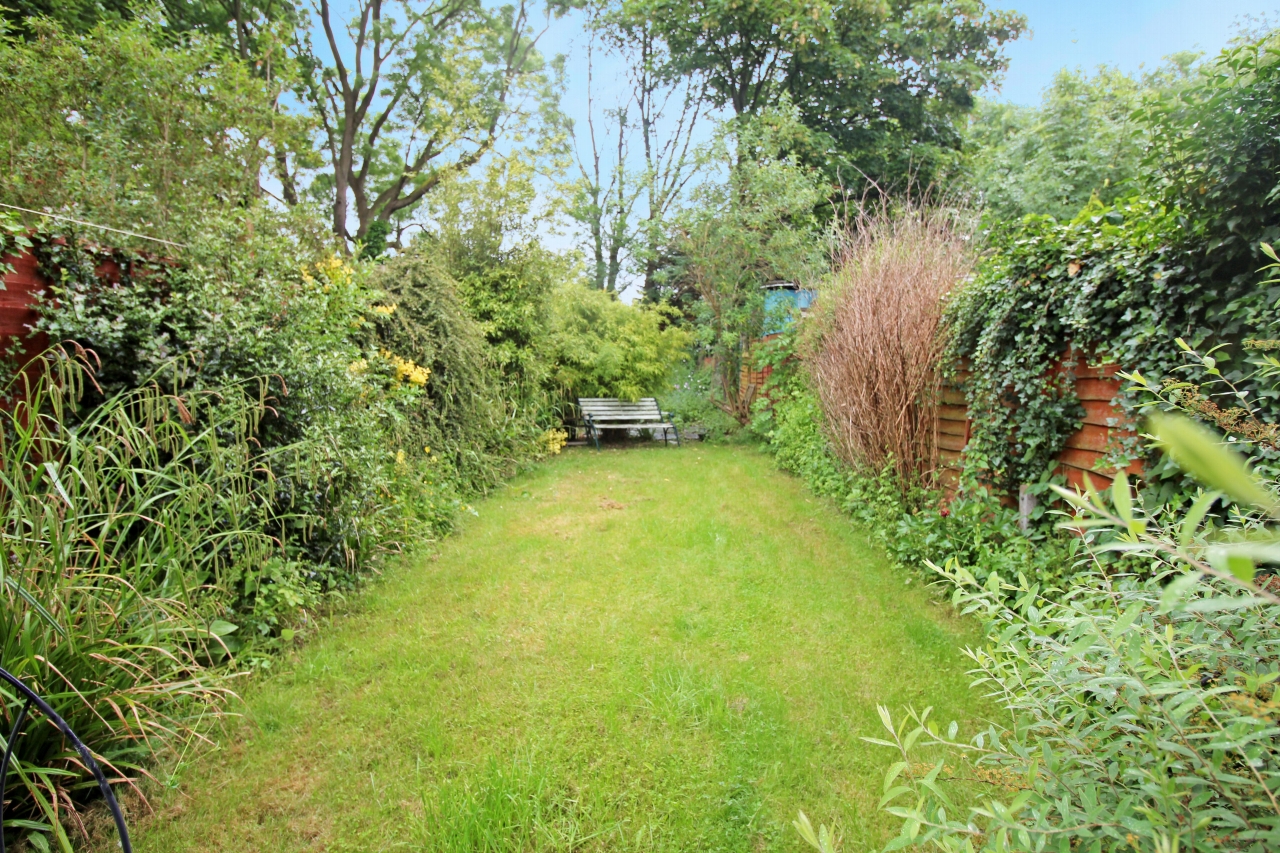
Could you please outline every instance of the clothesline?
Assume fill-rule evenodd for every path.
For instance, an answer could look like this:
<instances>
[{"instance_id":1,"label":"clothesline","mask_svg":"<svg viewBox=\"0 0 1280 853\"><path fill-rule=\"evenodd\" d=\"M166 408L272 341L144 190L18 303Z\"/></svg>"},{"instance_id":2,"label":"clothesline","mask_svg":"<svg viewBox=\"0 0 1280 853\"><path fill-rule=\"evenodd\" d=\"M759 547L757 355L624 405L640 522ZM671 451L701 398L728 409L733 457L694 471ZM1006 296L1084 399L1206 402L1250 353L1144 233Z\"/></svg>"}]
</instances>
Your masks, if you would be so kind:
<instances>
[{"instance_id":1,"label":"clothesline","mask_svg":"<svg viewBox=\"0 0 1280 853\"><path fill-rule=\"evenodd\" d=\"M0 203L0 207L69 222L80 225L99 229L128 236L151 241L179 248L188 248L185 244L177 243L172 241L89 222L71 217L22 207L10 204Z\"/></svg>"}]
</instances>

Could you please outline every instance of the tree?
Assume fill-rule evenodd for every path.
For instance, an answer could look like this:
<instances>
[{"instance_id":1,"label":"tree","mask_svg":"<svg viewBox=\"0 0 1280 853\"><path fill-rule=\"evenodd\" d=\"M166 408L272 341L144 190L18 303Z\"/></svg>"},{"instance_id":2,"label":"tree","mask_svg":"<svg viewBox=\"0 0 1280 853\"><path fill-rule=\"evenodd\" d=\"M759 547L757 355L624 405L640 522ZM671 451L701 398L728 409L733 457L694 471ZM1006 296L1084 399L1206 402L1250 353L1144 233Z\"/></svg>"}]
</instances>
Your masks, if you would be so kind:
<instances>
[{"instance_id":1,"label":"tree","mask_svg":"<svg viewBox=\"0 0 1280 853\"><path fill-rule=\"evenodd\" d=\"M546 26L537 30L529 0L490 11L478 0L438 0L425 4L399 0L358 0L351 21L344 25L329 0L318 0L314 10L321 34L299 37L300 49L312 72L302 93L318 118L329 168L313 187L331 204L333 232L346 240L362 240L373 221L406 214L443 181L476 165L508 130L526 129L535 118L555 110L555 93L548 66L535 47ZM547 6L546 21L565 7Z\"/></svg>"},{"instance_id":2,"label":"tree","mask_svg":"<svg viewBox=\"0 0 1280 853\"><path fill-rule=\"evenodd\" d=\"M459 293L469 314L478 321L489 343L490 356L515 395L525 401L543 387L549 366L542 356L542 345L549 330L551 295L556 286L572 277L567 259L543 246L539 235L546 222L547 211L538 205L537 165L531 156L497 156L469 175L452 177L426 200L429 226L416 236L412 246L427 251L459 285Z\"/></svg>"},{"instance_id":3,"label":"tree","mask_svg":"<svg viewBox=\"0 0 1280 853\"><path fill-rule=\"evenodd\" d=\"M176 44L156 20L100 23L87 34L68 33L49 19L35 23L38 36L27 42L14 38L0 39L0 96L6 108L0 115L0 199L29 208L72 208L101 224L182 241L212 209L248 204L256 198L268 148L295 135L297 122L275 112L278 84L251 71L213 39L195 33Z\"/></svg>"},{"instance_id":4,"label":"tree","mask_svg":"<svg viewBox=\"0 0 1280 853\"><path fill-rule=\"evenodd\" d=\"M706 87L704 76L696 72L671 78L662 70L671 63L664 44L657 35L653 22L624 17L615 18L612 24L613 40L619 48L630 50L633 60L627 64L631 71L632 91L644 159L644 185L645 216L641 228L639 257L643 264L644 295L647 301L655 301L659 287L658 274L662 260L661 248L666 220L679 203L697 170L694 142L700 120L705 117Z\"/></svg>"},{"instance_id":5,"label":"tree","mask_svg":"<svg viewBox=\"0 0 1280 853\"><path fill-rule=\"evenodd\" d=\"M714 356L722 407L745 424L749 417L753 391L741 388L740 377L744 354L763 330L764 304L762 286L773 280L805 281L821 267L822 253L815 210L831 189L818 171L799 162L793 155L778 156L777 152L790 150L795 136L804 132L794 111L787 111L785 107L726 122L720 127L707 155L710 168L727 174L727 181L707 181L694 190L692 205L675 220L670 249L677 261L671 274L674 283L697 293L697 340Z\"/></svg>"},{"instance_id":6,"label":"tree","mask_svg":"<svg viewBox=\"0 0 1280 853\"><path fill-rule=\"evenodd\" d=\"M595 34L593 23L587 58L587 141L590 145L589 162L584 160L581 150L581 142L574 133L575 151L579 177L566 187L569 197L567 215L587 228L590 241L593 287L615 293L625 257L635 240L631 218L642 182L637 182L628 166L630 127L628 104L605 110L603 114L604 132L598 135L593 86L594 80ZM602 143L613 150L611 159L602 150Z\"/></svg>"},{"instance_id":7,"label":"tree","mask_svg":"<svg viewBox=\"0 0 1280 853\"><path fill-rule=\"evenodd\" d=\"M1145 98L1176 89L1187 84L1195 54L1178 54L1159 70L1139 78L1103 66L1091 77L1078 70L1060 70L1037 109L981 100L966 133L968 181L984 206L1001 217L1017 218L1030 213L1052 215L1064 221L1073 218L1093 197L1108 205L1139 190L1144 152L1152 142L1148 126L1135 114Z\"/></svg>"},{"instance_id":8,"label":"tree","mask_svg":"<svg viewBox=\"0 0 1280 853\"><path fill-rule=\"evenodd\" d=\"M103 21L116 22L132 19L132 3L128 0L8 0L0 8L0 16L12 31L23 38L35 35L34 19L43 18L53 21L66 32L81 34L86 33Z\"/></svg>"},{"instance_id":9,"label":"tree","mask_svg":"<svg viewBox=\"0 0 1280 853\"><path fill-rule=\"evenodd\" d=\"M712 103L739 116L761 113L789 99L810 134L800 154L806 162L823 170L830 180L848 183L860 173L886 185L929 181L960 146L960 120L973 104L973 94L1006 68L1000 47L1020 34L1026 22L1019 14L989 10L981 0L888 0L872 3L844 0L815 3L803 0L623 0L623 13L628 19L649 21L666 48L665 75L704 74Z\"/></svg>"}]
</instances>

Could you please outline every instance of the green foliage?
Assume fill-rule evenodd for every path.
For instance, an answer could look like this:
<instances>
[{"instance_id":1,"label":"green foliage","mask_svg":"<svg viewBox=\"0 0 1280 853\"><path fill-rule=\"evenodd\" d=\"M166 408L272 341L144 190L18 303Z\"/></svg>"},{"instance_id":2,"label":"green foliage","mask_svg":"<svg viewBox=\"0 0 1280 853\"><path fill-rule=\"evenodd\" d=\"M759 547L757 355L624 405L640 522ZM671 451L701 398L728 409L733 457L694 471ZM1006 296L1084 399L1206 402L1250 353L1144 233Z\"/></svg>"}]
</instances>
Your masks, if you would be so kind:
<instances>
[{"instance_id":1,"label":"green foliage","mask_svg":"<svg viewBox=\"0 0 1280 853\"><path fill-rule=\"evenodd\" d=\"M15 31L24 36L34 36L39 25L35 19L43 18L52 19L69 32L84 33L91 30L102 21L118 21L130 17L133 4L126 0L10 0L3 6L3 19Z\"/></svg>"},{"instance_id":2,"label":"green foliage","mask_svg":"<svg viewBox=\"0 0 1280 853\"><path fill-rule=\"evenodd\" d=\"M267 568L281 555L281 543L268 532L279 519L271 459L291 449L263 450L252 438L269 410L266 381L228 385L213 391L177 394L155 381L78 412L80 395L93 376L87 365L55 349L41 359L44 369L19 376L21 403L0 410L0 500L6 546L0 570L0 657L8 669L42 694L116 774L135 774L165 744L191 737L197 716L216 707L228 693L222 674L209 668L250 631L226 619L225 605L275 583ZM71 852L65 815L96 790L74 750L50 725L28 724L5 788L6 825L52 835L60 850ZM23 701L6 686L0 692L4 718L11 720Z\"/></svg>"},{"instance_id":3,"label":"green foliage","mask_svg":"<svg viewBox=\"0 0 1280 853\"><path fill-rule=\"evenodd\" d=\"M1237 515L1221 528L1207 512L1222 492L1202 493L1187 512L1144 513L1121 475L1107 497L1063 492L1075 514L1065 525L1083 533L1092 570L1077 577L1064 596L1049 596L1040 584L1021 576L1016 583L992 573L985 584L953 563L937 572L954 587L953 603L988 622L989 643L969 653L977 665L977 683L998 696L1013 718L962 743L954 722L945 734L923 714L911 713L895 726L887 709L880 711L892 741L873 740L898 749L903 759L887 773L882 807L904 820L901 836L889 847L929 844L943 850L1150 849L1160 851L1270 850L1280 843L1280 757L1276 686L1280 673L1280 599L1272 591L1274 576L1255 586L1254 561L1275 561L1279 539L1258 516ZM1186 419L1164 416L1151 424L1163 446L1196 477L1275 519L1275 492L1246 472L1243 459ZM920 765L918 750L937 746L968 757L994 789L990 799L958 804L947 794L945 780L956 773L946 758ZM1149 565L1150 578L1118 573L1102 559L1110 551Z\"/></svg>"},{"instance_id":4,"label":"green foliage","mask_svg":"<svg viewBox=\"0 0 1280 853\"><path fill-rule=\"evenodd\" d=\"M777 279L804 281L821 263L821 247L814 210L828 189L815 171L799 164L793 156L778 157L802 129L793 110L784 109L722 125L708 153L709 161L727 174L727 181L704 183L693 193L693 205L678 218L673 228L672 251L679 261L671 274L673 283L698 295L696 333L698 342L715 360L721 405L743 424L749 417L751 399L739 387L744 355L753 340L761 337L765 316L762 285Z\"/></svg>"},{"instance_id":5,"label":"green foliage","mask_svg":"<svg viewBox=\"0 0 1280 853\"><path fill-rule=\"evenodd\" d=\"M669 378L671 382L670 390L665 390L660 399L664 412L668 413L680 430L683 439L698 439L704 441L719 442L742 433L742 425L712 401L716 384L715 372L711 367L700 364L696 359L689 359L675 368Z\"/></svg>"},{"instance_id":6,"label":"green foliage","mask_svg":"<svg viewBox=\"0 0 1280 853\"><path fill-rule=\"evenodd\" d=\"M774 0L746 5L727 0L626 0L620 14L626 19L650 21L670 52L670 73L706 79L712 104L733 109L734 116L759 115L788 103L794 104L806 134L796 152L833 184L860 185L863 173L885 187L919 181L927 186L960 145L959 122L973 104L973 94L1006 66L1000 48L1021 33L1026 21L1019 14L989 10L983 2L913 2L878 3L840 2L817 4Z\"/></svg>"},{"instance_id":7,"label":"green foliage","mask_svg":"<svg viewBox=\"0 0 1280 853\"><path fill-rule=\"evenodd\" d=\"M768 402L757 406L751 430L765 442L781 468L801 478L815 494L829 497L846 513L865 525L871 535L899 566L915 572L929 560L952 560L984 581L992 573L1016 578L1020 573L1044 583L1060 582L1072 574L1076 542L1072 537L1055 535L1041 523L1043 508L1036 510L1026 531L1021 528L1017 512L1006 507L984 491L977 490L963 498L944 503L943 495L901 483L891 462L879 472L852 472L837 456L823 427L824 417L818 397L801 370L775 371L776 379L765 389ZM1047 491L1047 481L1037 491Z\"/></svg>"},{"instance_id":8,"label":"green foliage","mask_svg":"<svg viewBox=\"0 0 1280 853\"><path fill-rule=\"evenodd\" d=\"M687 331L672 324L671 310L657 307L627 305L610 292L569 283L557 289L553 295L552 326L545 357L552 363L551 385L558 390L563 403L571 403L579 397L615 397L626 400L635 400L642 396L662 395L673 368L687 357L691 337Z\"/></svg>"},{"instance_id":9,"label":"green foliage","mask_svg":"<svg viewBox=\"0 0 1280 853\"><path fill-rule=\"evenodd\" d=\"M372 309L381 348L431 371L422 394L408 406L400 444L414 454L421 450L428 458L438 458L445 471L436 470L464 493L487 489L509 473L513 462L528 451L537 431L528 412L505 384L497 366L505 351L495 352L485 337L484 325L469 314L461 288L427 246L416 246L378 267L370 281L383 294L386 304Z\"/></svg>"},{"instance_id":10,"label":"green foliage","mask_svg":"<svg viewBox=\"0 0 1280 853\"><path fill-rule=\"evenodd\" d=\"M1055 364L1074 347L1066 367L1073 368L1081 358L1089 363L1114 362L1153 378L1171 375L1182 363L1167 343L1182 334L1193 347L1262 334L1277 320L1274 291L1248 282L1222 282L1212 290L1192 286L1198 276L1192 247L1185 245L1179 217L1149 201L1108 209L1095 206L1067 225L1035 216L991 233L992 254L948 308L953 366L965 359L973 375L965 384L974 426L965 456L969 474L1004 491L1016 491L1019 484L1036 482L1080 423L1082 412L1066 373L1054 372ZM1237 368L1223 367L1247 385L1247 364ZM1116 448L1123 454L1133 455L1134 448Z\"/></svg>"},{"instance_id":11,"label":"green foliage","mask_svg":"<svg viewBox=\"0 0 1280 853\"><path fill-rule=\"evenodd\" d=\"M100 255L69 234L66 239L46 238L39 253L47 273L56 282L37 326L54 340L70 340L94 352L101 359L100 386L106 398L137 386L180 355L188 366L173 380L179 391L200 391L261 376L275 377L273 416L263 421L256 437L265 447L302 446L305 450L274 462L279 500L318 520L301 536L289 536L290 556L327 567L326 584L348 585L391 530L402 527L397 510L385 502L387 470L398 449L392 442L396 426L421 390L399 378L374 345L369 317L374 296L361 270L333 258L311 263L316 253L295 241L282 240L281 224L263 213L256 223L259 236L246 241L243 222L206 219L205 232L181 264L160 264L115 253L125 272L120 283L99 280ZM352 370L362 358L375 365L371 371Z\"/></svg>"},{"instance_id":12,"label":"green foliage","mask_svg":"<svg viewBox=\"0 0 1280 853\"><path fill-rule=\"evenodd\" d=\"M271 144L283 145L302 130L302 125L274 110L281 83L258 76L248 66L228 56L218 41L195 35L175 44L152 19L100 24L84 35L65 32L49 21L36 24L38 37L30 41L0 38L0 97L7 106L0 116L0 161L6 164L0 183L2 201L37 210L71 208L93 222L182 242L199 235L199 224L210 211L242 205L258 195L258 178Z\"/></svg>"},{"instance_id":13,"label":"green foliage","mask_svg":"<svg viewBox=\"0 0 1280 853\"><path fill-rule=\"evenodd\" d=\"M540 220L530 212L536 196L529 162L513 157L473 181L455 181L442 188L432 204L436 227L416 240L422 251L432 253L458 285L465 308L480 324L489 343L496 366L525 395L537 395L547 378L547 366L540 356L551 322L550 309L554 289L572 277L567 259L545 248L536 232Z\"/></svg>"},{"instance_id":14,"label":"green foliage","mask_svg":"<svg viewBox=\"0 0 1280 853\"><path fill-rule=\"evenodd\" d=\"M1178 55L1165 69L1137 78L1104 65L1091 77L1078 70L1062 69L1036 109L991 101L980 101L972 116L966 135L967 156L965 166L968 182L985 208L1004 219L1016 219L1028 214L1045 214L1069 221L1094 197L1109 206L1139 190L1143 159L1152 136L1147 126L1135 115L1146 98L1185 84L1193 54Z\"/></svg>"},{"instance_id":15,"label":"green foliage","mask_svg":"<svg viewBox=\"0 0 1280 853\"><path fill-rule=\"evenodd\" d=\"M1157 381L1173 374L1183 364L1166 343L1180 337L1198 352L1253 337L1267 338L1280 320L1276 282L1254 283L1262 255L1257 242L1275 235L1275 180L1268 164L1280 155L1274 139L1278 100L1271 95L1280 79L1272 35L1225 52L1191 79L1170 84L1135 119L1154 144L1147 165L1159 175L1142 186L1145 195L1109 207L1095 200L1069 223L1037 215L991 228L990 252L972 283L958 294L947 312L952 333L951 365L967 360L972 376L966 387L975 424L966 453L969 478L1008 492L1039 479L1080 422L1081 409L1071 390L1070 375L1053 368L1070 347L1068 371L1078 358L1115 363ZM1275 409L1275 394L1257 386L1248 361L1231 359L1233 348L1218 353L1222 375L1257 397L1264 410ZM1136 447L1116 447L1116 461L1134 455Z\"/></svg>"},{"instance_id":16,"label":"green foliage","mask_svg":"<svg viewBox=\"0 0 1280 853\"><path fill-rule=\"evenodd\" d=\"M1261 242L1274 243L1280 238L1280 200L1276 176L1280 171L1280 141L1275 132L1280 114L1280 34L1272 32L1229 49L1203 68L1194 85L1175 88L1147 107L1142 119L1150 125L1153 144L1145 165L1155 175L1152 192L1168 209L1178 211L1188 251L1188 287L1247 289L1253 284L1256 268L1267 262L1258 248Z\"/></svg>"}]
</instances>

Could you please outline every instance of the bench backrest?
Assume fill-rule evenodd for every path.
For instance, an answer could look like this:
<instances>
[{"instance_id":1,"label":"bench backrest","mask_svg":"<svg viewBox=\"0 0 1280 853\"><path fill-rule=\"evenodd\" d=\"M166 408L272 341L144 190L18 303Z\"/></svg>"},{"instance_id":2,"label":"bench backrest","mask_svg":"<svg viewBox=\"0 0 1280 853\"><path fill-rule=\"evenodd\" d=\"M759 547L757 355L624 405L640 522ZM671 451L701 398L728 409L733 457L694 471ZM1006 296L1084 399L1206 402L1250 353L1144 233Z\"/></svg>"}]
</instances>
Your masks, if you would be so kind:
<instances>
[{"instance_id":1,"label":"bench backrest","mask_svg":"<svg viewBox=\"0 0 1280 853\"><path fill-rule=\"evenodd\" d=\"M589 417L596 422L617 421L640 422L659 422L663 420L662 413L655 398L642 398L635 402L624 402L614 398L579 398L579 407L584 418Z\"/></svg>"}]
</instances>

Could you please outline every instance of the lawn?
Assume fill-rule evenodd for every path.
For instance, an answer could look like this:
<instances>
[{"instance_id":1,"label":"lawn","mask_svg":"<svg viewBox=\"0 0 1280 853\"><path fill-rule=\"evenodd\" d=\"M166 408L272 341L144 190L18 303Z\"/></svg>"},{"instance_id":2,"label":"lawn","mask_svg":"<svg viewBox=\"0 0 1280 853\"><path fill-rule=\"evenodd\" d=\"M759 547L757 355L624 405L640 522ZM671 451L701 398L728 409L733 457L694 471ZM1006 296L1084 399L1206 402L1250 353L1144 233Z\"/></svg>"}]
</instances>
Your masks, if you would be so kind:
<instances>
[{"instance_id":1,"label":"lawn","mask_svg":"<svg viewBox=\"0 0 1280 853\"><path fill-rule=\"evenodd\" d=\"M879 732L876 704L936 706L941 718L975 721L986 708L969 686L961 646L977 639L974 626L931 600L918 581L891 567L855 526L751 449L702 447L569 451L486 500L457 536L390 569L314 640L243 690L245 716L220 736L222 748L179 767L166 790L153 797L156 815L134 821L139 851L491 851L506 850L749 851L802 849L790 822L801 807L815 820L838 825L847 852L879 845L896 831L876 810L884 770L895 754L859 739Z\"/></svg>"}]
</instances>

